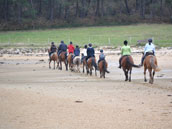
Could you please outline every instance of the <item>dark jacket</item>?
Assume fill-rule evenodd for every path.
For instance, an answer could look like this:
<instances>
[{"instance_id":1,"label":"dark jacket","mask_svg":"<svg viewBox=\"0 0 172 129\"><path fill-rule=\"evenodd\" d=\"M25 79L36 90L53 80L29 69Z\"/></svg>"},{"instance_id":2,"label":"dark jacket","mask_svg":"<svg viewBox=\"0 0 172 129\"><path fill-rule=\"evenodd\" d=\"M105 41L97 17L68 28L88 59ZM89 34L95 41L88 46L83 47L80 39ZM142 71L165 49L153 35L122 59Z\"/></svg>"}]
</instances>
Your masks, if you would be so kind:
<instances>
[{"instance_id":1,"label":"dark jacket","mask_svg":"<svg viewBox=\"0 0 172 129\"><path fill-rule=\"evenodd\" d=\"M67 51L67 45L63 43L62 42L59 46L58 51Z\"/></svg>"},{"instance_id":2,"label":"dark jacket","mask_svg":"<svg viewBox=\"0 0 172 129\"><path fill-rule=\"evenodd\" d=\"M52 45L50 49L52 53L55 52L56 52L56 46L54 45Z\"/></svg>"},{"instance_id":3,"label":"dark jacket","mask_svg":"<svg viewBox=\"0 0 172 129\"><path fill-rule=\"evenodd\" d=\"M95 48L90 47L88 48L87 49L87 57L94 57L95 52L94 49Z\"/></svg>"},{"instance_id":4,"label":"dark jacket","mask_svg":"<svg viewBox=\"0 0 172 129\"><path fill-rule=\"evenodd\" d=\"M80 54L80 49L79 48L75 48L74 53L75 56L79 56Z\"/></svg>"}]
</instances>

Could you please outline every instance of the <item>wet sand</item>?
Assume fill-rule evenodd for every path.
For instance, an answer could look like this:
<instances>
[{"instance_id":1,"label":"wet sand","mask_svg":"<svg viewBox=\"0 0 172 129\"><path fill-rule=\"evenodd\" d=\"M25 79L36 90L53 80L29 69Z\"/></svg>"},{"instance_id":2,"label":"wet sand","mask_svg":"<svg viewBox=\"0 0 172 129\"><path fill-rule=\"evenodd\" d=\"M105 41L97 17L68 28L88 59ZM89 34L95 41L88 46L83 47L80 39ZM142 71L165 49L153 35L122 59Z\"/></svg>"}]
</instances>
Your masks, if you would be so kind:
<instances>
[{"instance_id":1,"label":"wet sand","mask_svg":"<svg viewBox=\"0 0 172 129\"><path fill-rule=\"evenodd\" d=\"M122 70L117 68L118 66L118 60L120 56L116 54L108 54L106 58L109 64L109 70L111 73L107 75L105 79L100 79L99 75L90 77L82 73L76 73L64 70L64 65L62 71L58 70L48 69L48 56L17 56L5 55L0 58L0 125L0 129L85 129L162 129L172 129L172 63L171 65L172 55L171 51L167 51L166 53L159 51L157 54L158 63L161 71L155 74L155 80L154 84L145 83L143 80L143 67L138 69L133 67L132 76L132 82L124 82L124 75ZM139 64L141 55L138 53L133 53L133 57L135 64Z\"/></svg>"}]
</instances>

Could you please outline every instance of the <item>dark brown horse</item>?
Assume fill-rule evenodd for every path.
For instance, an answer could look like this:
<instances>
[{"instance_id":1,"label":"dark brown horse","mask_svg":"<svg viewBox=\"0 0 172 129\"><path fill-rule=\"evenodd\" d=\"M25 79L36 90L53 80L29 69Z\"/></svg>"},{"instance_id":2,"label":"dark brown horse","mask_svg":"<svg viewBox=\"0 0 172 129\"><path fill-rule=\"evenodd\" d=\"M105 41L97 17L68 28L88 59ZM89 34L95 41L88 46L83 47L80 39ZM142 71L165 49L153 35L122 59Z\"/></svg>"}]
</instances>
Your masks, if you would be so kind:
<instances>
[{"instance_id":1,"label":"dark brown horse","mask_svg":"<svg viewBox=\"0 0 172 129\"><path fill-rule=\"evenodd\" d=\"M75 56L71 53L70 53L67 58L68 63L69 67L70 70L73 71L73 56Z\"/></svg>"},{"instance_id":2,"label":"dark brown horse","mask_svg":"<svg viewBox=\"0 0 172 129\"><path fill-rule=\"evenodd\" d=\"M124 56L121 61L121 65L125 75L125 81L129 81L127 80L131 81L131 77L132 67L136 67L139 68L139 66L134 64L133 58L130 56ZM128 77L128 71L129 73L129 80Z\"/></svg>"},{"instance_id":3,"label":"dark brown horse","mask_svg":"<svg viewBox=\"0 0 172 129\"><path fill-rule=\"evenodd\" d=\"M107 68L108 64L105 60L101 60L103 61L100 61L98 65L100 73L100 78L104 77L105 79L105 73L107 72Z\"/></svg>"},{"instance_id":4,"label":"dark brown horse","mask_svg":"<svg viewBox=\"0 0 172 129\"><path fill-rule=\"evenodd\" d=\"M59 64L57 52L55 52L50 55L49 66L50 70L51 68L51 61L54 61L54 70L55 68L55 61L57 63L57 67L56 68L60 67L59 66ZM50 49L48 49L48 55L50 53Z\"/></svg>"},{"instance_id":5,"label":"dark brown horse","mask_svg":"<svg viewBox=\"0 0 172 129\"><path fill-rule=\"evenodd\" d=\"M90 72L90 77L92 74L93 66L95 69L95 76L97 76L96 68L97 66L95 57L90 57L87 61L86 70L87 68L87 76Z\"/></svg>"},{"instance_id":6,"label":"dark brown horse","mask_svg":"<svg viewBox=\"0 0 172 129\"><path fill-rule=\"evenodd\" d=\"M157 61L156 57L152 55L147 55L149 56L145 56L147 57L145 58L143 63L144 67L144 81L146 82L147 81L146 76L146 72L148 68L150 78L149 83L153 84L154 79L155 71L160 71L159 67L158 69Z\"/></svg>"},{"instance_id":7,"label":"dark brown horse","mask_svg":"<svg viewBox=\"0 0 172 129\"><path fill-rule=\"evenodd\" d=\"M59 58L60 68L58 69L62 70L62 62L64 62L66 69L67 72L68 68L68 62L66 58L66 52L61 52L59 56Z\"/></svg>"}]
</instances>

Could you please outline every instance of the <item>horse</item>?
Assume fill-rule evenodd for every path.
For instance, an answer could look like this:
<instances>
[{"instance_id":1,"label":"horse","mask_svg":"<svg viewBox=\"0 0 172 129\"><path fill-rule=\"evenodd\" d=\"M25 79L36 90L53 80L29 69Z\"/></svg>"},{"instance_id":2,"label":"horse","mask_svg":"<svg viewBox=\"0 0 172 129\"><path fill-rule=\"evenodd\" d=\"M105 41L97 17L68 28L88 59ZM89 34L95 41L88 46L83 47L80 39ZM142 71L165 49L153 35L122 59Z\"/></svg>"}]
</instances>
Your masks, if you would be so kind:
<instances>
[{"instance_id":1,"label":"horse","mask_svg":"<svg viewBox=\"0 0 172 129\"><path fill-rule=\"evenodd\" d=\"M98 66L100 73L100 78L104 77L105 79L105 73L107 72L107 68L108 64L105 60L101 60L98 64Z\"/></svg>"},{"instance_id":2,"label":"horse","mask_svg":"<svg viewBox=\"0 0 172 129\"><path fill-rule=\"evenodd\" d=\"M125 81L128 81L128 79L130 83L131 81L131 77L132 67L140 68L139 67L139 66L134 64L133 58L130 56L124 56L121 61L121 65L125 75ZM129 80L128 77L128 71L129 73Z\"/></svg>"},{"instance_id":3,"label":"horse","mask_svg":"<svg viewBox=\"0 0 172 129\"><path fill-rule=\"evenodd\" d=\"M152 55L147 55L149 56L146 56L143 63L144 67L144 81L147 82L146 76L146 72L148 68L150 78L149 81L150 84L153 84L154 80L155 71L156 72L160 71L159 67L158 69L157 61L156 57ZM152 71L153 69L153 73Z\"/></svg>"},{"instance_id":4,"label":"horse","mask_svg":"<svg viewBox=\"0 0 172 129\"><path fill-rule=\"evenodd\" d=\"M95 69L95 76L97 76L96 68L97 66L95 57L90 57L87 61L86 70L87 68L87 76L90 72L90 76L92 75L93 65Z\"/></svg>"},{"instance_id":5,"label":"horse","mask_svg":"<svg viewBox=\"0 0 172 129\"><path fill-rule=\"evenodd\" d=\"M54 70L55 68L55 61L57 63L57 67L56 68L60 67L59 66L59 64L57 52L55 52L50 55L49 65L49 69L51 69L51 61L54 61ZM50 53L50 49L48 49L48 55Z\"/></svg>"},{"instance_id":6,"label":"horse","mask_svg":"<svg viewBox=\"0 0 172 129\"><path fill-rule=\"evenodd\" d=\"M61 52L59 56L59 61L60 65L59 69L62 70L62 62L64 62L66 69L67 72L68 68L68 62L66 58L66 52Z\"/></svg>"},{"instance_id":7,"label":"horse","mask_svg":"<svg viewBox=\"0 0 172 129\"><path fill-rule=\"evenodd\" d=\"M73 71L73 56L75 56L71 53L70 53L67 58L68 63L69 67L70 70Z\"/></svg>"},{"instance_id":8,"label":"horse","mask_svg":"<svg viewBox=\"0 0 172 129\"><path fill-rule=\"evenodd\" d=\"M80 68L81 60L79 56L77 56L73 59L73 63L74 71L81 73L80 72ZM77 68L76 69L76 67L77 67Z\"/></svg>"}]
</instances>

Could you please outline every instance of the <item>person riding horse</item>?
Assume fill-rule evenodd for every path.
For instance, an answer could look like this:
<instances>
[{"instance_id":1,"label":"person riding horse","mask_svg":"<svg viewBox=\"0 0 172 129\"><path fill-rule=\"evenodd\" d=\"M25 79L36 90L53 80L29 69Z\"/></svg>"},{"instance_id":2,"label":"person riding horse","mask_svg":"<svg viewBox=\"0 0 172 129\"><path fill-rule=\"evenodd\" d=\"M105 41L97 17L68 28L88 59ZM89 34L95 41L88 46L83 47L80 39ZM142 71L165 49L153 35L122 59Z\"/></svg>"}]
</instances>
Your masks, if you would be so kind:
<instances>
[{"instance_id":1,"label":"person riding horse","mask_svg":"<svg viewBox=\"0 0 172 129\"><path fill-rule=\"evenodd\" d=\"M102 49L101 48L100 53L98 62L98 66L100 62L101 61L105 60L105 56ZM109 72L106 68L105 72L109 73Z\"/></svg>"},{"instance_id":2,"label":"person riding horse","mask_svg":"<svg viewBox=\"0 0 172 129\"><path fill-rule=\"evenodd\" d=\"M51 54L57 51L57 47L54 45L54 41L53 43L52 41L50 50L49 55L49 60L51 55Z\"/></svg>"},{"instance_id":3,"label":"person riding horse","mask_svg":"<svg viewBox=\"0 0 172 129\"><path fill-rule=\"evenodd\" d=\"M155 47L153 43L152 44L152 39L148 39L148 42L145 46L144 50L144 54L141 60L141 62L140 66L143 66L143 63L146 56L150 55L154 55L155 57Z\"/></svg>"},{"instance_id":4,"label":"person riding horse","mask_svg":"<svg viewBox=\"0 0 172 129\"><path fill-rule=\"evenodd\" d=\"M83 61L87 56L87 45L85 45L83 51L82 50L82 55L81 64Z\"/></svg>"},{"instance_id":5,"label":"person riding horse","mask_svg":"<svg viewBox=\"0 0 172 129\"><path fill-rule=\"evenodd\" d=\"M61 41L61 42L58 49L58 58L60 56L61 52L67 52L67 48L67 45L63 42L65 41ZM66 54L65 56L67 57L67 53Z\"/></svg>"},{"instance_id":6,"label":"person riding horse","mask_svg":"<svg viewBox=\"0 0 172 129\"><path fill-rule=\"evenodd\" d=\"M87 48L87 52L86 63L90 57L95 57L94 53L95 54L94 48L93 48L91 43L89 43L89 47ZM97 64L95 64L96 69L97 71Z\"/></svg>"},{"instance_id":7,"label":"person riding horse","mask_svg":"<svg viewBox=\"0 0 172 129\"><path fill-rule=\"evenodd\" d=\"M78 45L76 45L76 48L74 49L74 53L73 60L76 56L80 56L80 50Z\"/></svg>"},{"instance_id":8,"label":"person riding horse","mask_svg":"<svg viewBox=\"0 0 172 129\"><path fill-rule=\"evenodd\" d=\"M75 49L71 41L70 43L67 48L68 48L68 52L69 54L73 54L74 53L74 49Z\"/></svg>"},{"instance_id":9,"label":"person riding horse","mask_svg":"<svg viewBox=\"0 0 172 129\"><path fill-rule=\"evenodd\" d=\"M121 68L121 62L123 58L123 57L128 56L132 55L131 54L131 49L129 45L128 46L128 41L126 39L124 42L124 45L121 49L121 55L122 55L119 60L119 67L117 68Z\"/></svg>"}]
</instances>

